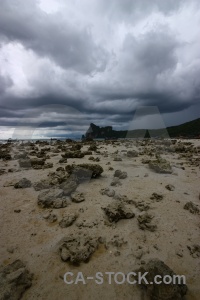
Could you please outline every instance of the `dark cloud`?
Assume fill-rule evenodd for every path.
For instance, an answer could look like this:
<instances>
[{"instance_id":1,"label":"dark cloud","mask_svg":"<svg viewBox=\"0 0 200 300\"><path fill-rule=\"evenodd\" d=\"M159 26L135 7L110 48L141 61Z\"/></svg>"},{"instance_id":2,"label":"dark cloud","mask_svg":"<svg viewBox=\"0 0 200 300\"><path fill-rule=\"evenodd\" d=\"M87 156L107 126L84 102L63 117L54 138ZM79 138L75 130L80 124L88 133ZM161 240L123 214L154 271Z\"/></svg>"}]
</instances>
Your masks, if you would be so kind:
<instances>
[{"instance_id":1,"label":"dark cloud","mask_svg":"<svg viewBox=\"0 0 200 300\"><path fill-rule=\"evenodd\" d=\"M1 1L0 20L0 34L2 37L4 42L21 42L25 47L34 51L41 56L47 56L58 64L64 68L70 68L79 72L88 73L105 70L107 57L108 54L101 45L96 44L93 39L90 31L86 28L80 28L69 24L66 18L58 13L54 15L49 15L39 9L35 1L28 0L25 4L22 0Z\"/></svg>"},{"instance_id":2,"label":"dark cloud","mask_svg":"<svg viewBox=\"0 0 200 300\"><path fill-rule=\"evenodd\" d=\"M57 11L47 12L40 4L44 1L22 0L1 1L0 20L0 126L10 127L25 126L36 128L49 136L53 136L55 132L61 136L66 132L73 131L79 133L86 130L89 123L94 122L101 126L112 125L117 129L126 129L133 118L135 111L140 106L157 106L163 116L167 125L172 125L177 122L181 123L198 115L196 108L200 102L200 46L198 42L199 33L198 28L200 13L198 9L198 1L194 0L188 1L184 0L172 1L157 0L153 1L141 0L134 1L128 0L113 0L109 1L99 0L92 2L85 0L68 3L61 1L62 7L58 7ZM54 1L55 6L59 3ZM49 8L53 0L49 4Z\"/></svg>"},{"instance_id":3,"label":"dark cloud","mask_svg":"<svg viewBox=\"0 0 200 300\"><path fill-rule=\"evenodd\" d=\"M13 83L11 79L12 78L6 77L5 77L0 74L0 96L1 96L5 93L7 88L11 87Z\"/></svg>"},{"instance_id":4,"label":"dark cloud","mask_svg":"<svg viewBox=\"0 0 200 300\"><path fill-rule=\"evenodd\" d=\"M187 0L179 0L175 1L171 0L166 1L164 0L156 0L152 1L146 0L134 0L136 1L128 0L123 1L119 0L114 0L108 1L104 0L99 2L99 6L104 13L110 18L117 22L121 21L122 22L136 23L139 20L144 18L148 15L154 12L160 12L167 15L172 13L180 8Z\"/></svg>"}]
</instances>

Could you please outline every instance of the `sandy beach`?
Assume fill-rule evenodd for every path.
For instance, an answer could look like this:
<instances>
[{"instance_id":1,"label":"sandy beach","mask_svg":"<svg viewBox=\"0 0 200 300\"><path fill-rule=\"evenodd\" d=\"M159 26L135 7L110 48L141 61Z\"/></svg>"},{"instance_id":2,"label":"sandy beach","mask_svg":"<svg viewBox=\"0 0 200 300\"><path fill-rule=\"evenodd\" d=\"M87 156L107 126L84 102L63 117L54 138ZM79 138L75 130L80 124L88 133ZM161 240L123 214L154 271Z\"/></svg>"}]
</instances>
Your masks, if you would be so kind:
<instances>
[{"instance_id":1,"label":"sandy beach","mask_svg":"<svg viewBox=\"0 0 200 300\"><path fill-rule=\"evenodd\" d=\"M29 273L29 281L23 293L17 292L22 300L45 299L70 299L74 300L103 299L155 299L138 285L109 283L105 278L103 284L98 284L93 280L87 280L87 284L65 284L64 279L65 272L72 272L75 280L77 272L82 272L85 277L93 276L98 272L121 272L125 274L138 269L152 259L162 260L176 274L185 275L188 290L183 299L196 300L200 298L199 276L200 272L200 222L199 218L200 202L200 140L148 140L129 140L82 142L61 141L28 143L13 143L1 145L0 152L10 154L11 158L5 157L0 160L1 238L0 254L2 270L17 260L22 261ZM5 286L15 299L16 290L5 280ZM1 299L6 299L5 292L1 286ZM79 176L81 168L84 174ZM160 297L156 299L172 299ZM89 243L89 248L83 248ZM96 169L90 165L97 165ZM72 152L74 157L69 158Z\"/></svg>"}]
</instances>

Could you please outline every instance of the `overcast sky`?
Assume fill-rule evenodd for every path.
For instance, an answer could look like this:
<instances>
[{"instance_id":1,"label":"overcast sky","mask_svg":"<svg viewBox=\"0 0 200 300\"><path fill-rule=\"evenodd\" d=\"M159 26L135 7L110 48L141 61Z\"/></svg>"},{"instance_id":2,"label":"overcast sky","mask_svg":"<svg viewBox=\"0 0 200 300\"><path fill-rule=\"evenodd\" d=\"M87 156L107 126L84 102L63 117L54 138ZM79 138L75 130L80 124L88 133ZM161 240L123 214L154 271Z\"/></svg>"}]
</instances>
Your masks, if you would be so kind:
<instances>
[{"instance_id":1,"label":"overcast sky","mask_svg":"<svg viewBox=\"0 0 200 300\"><path fill-rule=\"evenodd\" d=\"M71 1L57 0L0 0L0 138L8 138L20 133L24 136L30 134L34 137L46 137L55 136L78 135L85 132L91 122L101 126L111 125L117 130L130 128L136 111L142 106L158 107L166 126L179 124L200 117L200 0L75 0ZM154 120L153 115L140 117L139 126L159 127Z\"/></svg>"}]
</instances>

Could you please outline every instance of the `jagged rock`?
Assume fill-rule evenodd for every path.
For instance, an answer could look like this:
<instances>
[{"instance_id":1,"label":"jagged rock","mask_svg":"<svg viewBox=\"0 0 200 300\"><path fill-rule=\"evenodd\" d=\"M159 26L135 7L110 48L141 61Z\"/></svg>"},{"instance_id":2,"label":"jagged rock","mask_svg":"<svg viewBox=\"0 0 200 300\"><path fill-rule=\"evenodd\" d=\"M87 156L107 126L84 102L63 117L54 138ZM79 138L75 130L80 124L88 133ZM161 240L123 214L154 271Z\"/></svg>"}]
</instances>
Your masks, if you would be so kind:
<instances>
[{"instance_id":1,"label":"jagged rock","mask_svg":"<svg viewBox=\"0 0 200 300\"><path fill-rule=\"evenodd\" d=\"M200 211L197 205L196 206L193 202L189 201L191 202L187 202L184 206L184 209L187 210L188 210L193 214L199 214Z\"/></svg>"},{"instance_id":2,"label":"jagged rock","mask_svg":"<svg viewBox=\"0 0 200 300\"><path fill-rule=\"evenodd\" d=\"M113 186L121 186L122 184L119 179L120 178L115 178L111 183L110 185Z\"/></svg>"},{"instance_id":3,"label":"jagged rock","mask_svg":"<svg viewBox=\"0 0 200 300\"><path fill-rule=\"evenodd\" d=\"M138 152L134 150L129 150L131 151L127 151L127 157L133 158L131 157L138 157Z\"/></svg>"},{"instance_id":4,"label":"jagged rock","mask_svg":"<svg viewBox=\"0 0 200 300\"><path fill-rule=\"evenodd\" d=\"M77 165L67 165L65 168L68 173L70 174L74 173L73 174L77 179L79 181L86 180L92 178L96 178L100 176L103 171L103 169L100 165L96 164L79 164Z\"/></svg>"},{"instance_id":5,"label":"jagged rock","mask_svg":"<svg viewBox=\"0 0 200 300\"><path fill-rule=\"evenodd\" d=\"M102 208L105 212L108 217L109 221L112 222L117 222L121 219L129 219L134 217L136 215L133 212L122 203L118 201L116 201L106 206L108 207Z\"/></svg>"},{"instance_id":6,"label":"jagged rock","mask_svg":"<svg viewBox=\"0 0 200 300\"><path fill-rule=\"evenodd\" d=\"M148 204L141 200L142 201L135 202L135 206L141 211L146 211L150 209L150 208L149 204Z\"/></svg>"},{"instance_id":7,"label":"jagged rock","mask_svg":"<svg viewBox=\"0 0 200 300\"><path fill-rule=\"evenodd\" d=\"M28 157L26 156L28 156L26 152L21 152L23 153L18 153L14 155L14 159L24 159Z\"/></svg>"},{"instance_id":8,"label":"jagged rock","mask_svg":"<svg viewBox=\"0 0 200 300\"><path fill-rule=\"evenodd\" d=\"M143 230L155 231L157 228L157 226L153 224L151 224L151 222L154 217L151 215L147 213L145 213L140 215L139 215L137 219L139 224L139 228Z\"/></svg>"},{"instance_id":9,"label":"jagged rock","mask_svg":"<svg viewBox=\"0 0 200 300\"><path fill-rule=\"evenodd\" d=\"M120 235L116 235L107 243L106 244L106 248L109 248L110 244L111 245L117 248L121 248L122 246L127 245L128 242L123 239L125 238L118 236Z\"/></svg>"},{"instance_id":10,"label":"jagged rock","mask_svg":"<svg viewBox=\"0 0 200 300\"><path fill-rule=\"evenodd\" d=\"M150 164L148 163L152 160L149 159L146 159L142 158L141 162L144 164Z\"/></svg>"},{"instance_id":11,"label":"jagged rock","mask_svg":"<svg viewBox=\"0 0 200 300\"><path fill-rule=\"evenodd\" d=\"M97 146L94 144L92 145L90 145L88 149L88 151L96 151L97 150Z\"/></svg>"},{"instance_id":12,"label":"jagged rock","mask_svg":"<svg viewBox=\"0 0 200 300\"><path fill-rule=\"evenodd\" d=\"M95 158L92 156L91 156L87 159L90 160L94 161Z\"/></svg>"},{"instance_id":13,"label":"jagged rock","mask_svg":"<svg viewBox=\"0 0 200 300\"><path fill-rule=\"evenodd\" d=\"M186 146L185 148L184 144L180 143L174 147L175 152L179 153L186 152Z\"/></svg>"},{"instance_id":14,"label":"jagged rock","mask_svg":"<svg viewBox=\"0 0 200 300\"><path fill-rule=\"evenodd\" d=\"M47 217L43 217L50 223L53 223L57 221L57 215L52 213L50 213L50 215L49 213Z\"/></svg>"},{"instance_id":15,"label":"jagged rock","mask_svg":"<svg viewBox=\"0 0 200 300\"><path fill-rule=\"evenodd\" d=\"M64 217L63 218L59 223L59 225L61 228L65 228L71 226L74 222L76 220L77 216L76 214L70 214Z\"/></svg>"},{"instance_id":16,"label":"jagged rock","mask_svg":"<svg viewBox=\"0 0 200 300\"><path fill-rule=\"evenodd\" d=\"M106 189L101 189L100 193L103 195L107 195L109 197L114 197L115 193L115 191L113 190L108 189L110 188L104 188Z\"/></svg>"},{"instance_id":17,"label":"jagged rock","mask_svg":"<svg viewBox=\"0 0 200 300\"><path fill-rule=\"evenodd\" d=\"M62 152L58 149L54 149L52 152L54 153L54 157L55 156L59 153Z\"/></svg>"},{"instance_id":18,"label":"jagged rock","mask_svg":"<svg viewBox=\"0 0 200 300\"><path fill-rule=\"evenodd\" d=\"M128 204L136 204L136 202L134 200L128 199L129 198L125 195L115 194L114 199Z\"/></svg>"},{"instance_id":19,"label":"jagged rock","mask_svg":"<svg viewBox=\"0 0 200 300\"><path fill-rule=\"evenodd\" d=\"M114 174L114 177L118 177L119 179L123 179L127 178L127 172L123 172L120 170L116 170Z\"/></svg>"},{"instance_id":20,"label":"jagged rock","mask_svg":"<svg viewBox=\"0 0 200 300\"><path fill-rule=\"evenodd\" d=\"M188 250L189 248L190 254L193 258L197 258L200 257L200 245L196 245L196 244L192 246L187 246Z\"/></svg>"},{"instance_id":21,"label":"jagged rock","mask_svg":"<svg viewBox=\"0 0 200 300\"><path fill-rule=\"evenodd\" d=\"M32 283L33 276L27 269L24 263L20 260L17 260L12 263L5 266L1 266L0 269L0 299L4 300L8 299L9 300L18 300L22 298L22 296L26 290L27 289L31 287Z\"/></svg>"},{"instance_id":22,"label":"jagged rock","mask_svg":"<svg viewBox=\"0 0 200 300\"><path fill-rule=\"evenodd\" d=\"M67 200L64 198L63 197L64 193L63 190L59 189L48 189L50 190L45 190L41 192L40 193L38 196L38 205L42 207L43 208L59 208L66 207L67 205Z\"/></svg>"},{"instance_id":23,"label":"jagged rock","mask_svg":"<svg viewBox=\"0 0 200 300\"><path fill-rule=\"evenodd\" d=\"M127 178L127 172L122 172L120 176L119 175L119 179L123 179Z\"/></svg>"},{"instance_id":24,"label":"jagged rock","mask_svg":"<svg viewBox=\"0 0 200 300\"><path fill-rule=\"evenodd\" d=\"M85 198L83 193L75 192L71 194L71 196L72 202L79 203L85 201Z\"/></svg>"},{"instance_id":25,"label":"jagged rock","mask_svg":"<svg viewBox=\"0 0 200 300\"><path fill-rule=\"evenodd\" d=\"M70 151L79 151L82 147L82 145L80 144L75 144L71 146Z\"/></svg>"},{"instance_id":26,"label":"jagged rock","mask_svg":"<svg viewBox=\"0 0 200 300\"><path fill-rule=\"evenodd\" d=\"M150 300L183 300L187 292L187 286L183 283L177 284L179 283L174 283L166 284L163 282L160 284L156 284L154 280L157 275L160 275L159 281L163 281L163 277L167 275L171 277L172 278L176 275L164 262L157 259L153 260L151 260L146 264L139 269L136 273L141 272L141 274L146 274L144 273L148 272L146 276L145 277L148 282L153 284L147 284L143 279L142 281L142 285L139 286L141 287L145 287L146 289L147 294Z\"/></svg>"},{"instance_id":27,"label":"jagged rock","mask_svg":"<svg viewBox=\"0 0 200 300\"><path fill-rule=\"evenodd\" d=\"M171 184L169 184L164 187L170 191L174 191L175 189L175 187Z\"/></svg>"},{"instance_id":28,"label":"jagged rock","mask_svg":"<svg viewBox=\"0 0 200 300\"><path fill-rule=\"evenodd\" d=\"M61 158L59 161L59 163L67 163L67 161L68 163L67 158Z\"/></svg>"},{"instance_id":29,"label":"jagged rock","mask_svg":"<svg viewBox=\"0 0 200 300\"><path fill-rule=\"evenodd\" d=\"M116 170L114 174L114 177L119 177L121 175L122 171L120 170Z\"/></svg>"},{"instance_id":30,"label":"jagged rock","mask_svg":"<svg viewBox=\"0 0 200 300\"><path fill-rule=\"evenodd\" d=\"M43 167L42 165L35 165L31 167L36 170L40 170L44 168Z\"/></svg>"},{"instance_id":31,"label":"jagged rock","mask_svg":"<svg viewBox=\"0 0 200 300\"><path fill-rule=\"evenodd\" d=\"M82 153L85 155L92 155L92 151L83 151Z\"/></svg>"},{"instance_id":32,"label":"jagged rock","mask_svg":"<svg viewBox=\"0 0 200 300\"><path fill-rule=\"evenodd\" d=\"M0 151L0 159L7 160L11 160L12 158L10 154L8 153L6 152L8 151Z\"/></svg>"},{"instance_id":33,"label":"jagged rock","mask_svg":"<svg viewBox=\"0 0 200 300\"><path fill-rule=\"evenodd\" d=\"M155 200L157 202L161 202L159 201L163 200L163 195L155 193L152 193L152 196L150 198L151 200Z\"/></svg>"},{"instance_id":34,"label":"jagged rock","mask_svg":"<svg viewBox=\"0 0 200 300\"><path fill-rule=\"evenodd\" d=\"M84 157L84 153L80 152L82 151L76 150L78 151L67 151L63 154L60 155L64 158L82 158Z\"/></svg>"},{"instance_id":35,"label":"jagged rock","mask_svg":"<svg viewBox=\"0 0 200 300\"><path fill-rule=\"evenodd\" d=\"M29 156L36 156L37 154L37 152L35 151L30 151L29 154ZM14 156L14 158L15 158L15 157Z\"/></svg>"},{"instance_id":36,"label":"jagged rock","mask_svg":"<svg viewBox=\"0 0 200 300\"><path fill-rule=\"evenodd\" d=\"M58 167L56 170L56 172L60 172L60 171L64 173L65 175L65 169L62 167Z\"/></svg>"},{"instance_id":37,"label":"jagged rock","mask_svg":"<svg viewBox=\"0 0 200 300\"><path fill-rule=\"evenodd\" d=\"M45 189L49 189L51 186L49 181L44 179L38 182L36 182L33 184L33 188L37 191L39 191Z\"/></svg>"},{"instance_id":38,"label":"jagged rock","mask_svg":"<svg viewBox=\"0 0 200 300\"><path fill-rule=\"evenodd\" d=\"M14 185L14 188L18 189L19 188L26 188L31 187L32 183L31 185L31 181L25 178L22 178L21 180Z\"/></svg>"},{"instance_id":39,"label":"jagged rock","mask_svg":"<svg viewBox=\"0 0 200 300\"><path fill-rule=\"evenodd\" d=\"M31 168L31 160L28 158L24 159L19 159L19 161L18 162L20 167L25 168Z\"/></svg>"},{"instance_id":40,"label":"jagged rock","mask_svg":"<svg viewBox=\"0 0 200 300\"><path fill-rule=\"evenodd\" d=\"M91 161L99 162L100 160L100 158L98 157L95 158L92 156L87 159L89 160L93 160Z\"/></svg>"},{"instance_id":41,"label":"jagged rock","mask_svg":"<svg viewBox=\"0 0 200 300\"><path fill-rule=\"evenodd\" d=\"M37 158L41 159L45 159L43 160L48 159L50 158L48 154L47 156L46 153L41 152L37 153L37 156L36 154Z\"/></svg>"},{"instance_id":42,"label":"jagged rock","mask_svg":"<svg viewBox=\"0 0 200 300\"><path fill-rule=\"evenodd\" d=\"M45 163L43 167L43 169L53 168L51 167L53 167L53 163L47 162L49 163Z\"/></svg>"},{"instance_id":43,"label":"jagged rock","mask_svg":"<svg viewBox=\"0 0 200 300\"><path fill-rule=\"evenodd\" d=\"M68 196L69 195L75 191L78 185L77 181L73 178L70 178L70 176L67 180L62 183L61 182L60 188L63 189L64 195Z\"/></svg>"},{"instance_id":44,"label":"jagged rock","mask_svg":"<svg viewBox=\"0 0 200 300\"><path fill-rule=\"evenodd\" d=\"M45 159L41 158L32 158L31 160L30 158L31 164L31 165L34 169L35 166L44 166L45 162Z\"/></svg>"},{"instance_id":45,"label":"jagged rock","mask_svg":"<svg viewBox=\"0 0 200 300\"><path fill-rule=\"evenodd\" d=\"M67 142L65 143L71 143L75 142L71 139L67 138L65 141Z\"/></svg>"},{"instance_id":46,"label":"jagged rock","mask_svg":"<svg viewBox=\"0 0 200 300\"><path fill-rule=\"evenodd\" d=\"M98 222L97 220L93 221L84 220L82 221L76 222L76 226L79 228L92 228L97 227L99 223Z\"/></svg>"},{"instance_id":47,"label":"jagged rock","mask_svg":"<svg viewBox=\"0 0 200 300\"><path fill-rule=\"evenodd\" d=\"M99 162L100 160L99 156L98 158L97 156L94 160L95 162Z\"/></svg>"},{"instance_id":48,"label":"jagged rock","mask_svg":"<svg viewBox=\"0 0 200 300\"><path fill-rule=\"evenodd\" d=\"M0 169L0 175L3 175L5 173L5 169Z\"/></svg>"},{"instance_id":49,"label":"jagged rock","mask_svg":"<svg viewBox=\"0 0 200 300\"><path fill-rule=\"evenodd\" d=\"M122 161L122 158L120 157L114 157L113 161Z\"/></svg>"},{"instance_id":50,"label":"jagged rock","mask_svg":"<svg viewBox=\"0 0 200 300\"><path fill-rule=\"evenodd\" d=\"M50 185L58 185L64 182L68 181L69 175L68 177L68 173L67 175L64 170L58 170L60 171L52 172L51 172L48 174Z\"/></svg>"},{"instance_id":51,"label":"jagged rock","mask_svg":"<svg viewBox=\"0 0 200 300\"><path fill-rule=\"evenodd\" d=\"M172 169L170 163L164 159L160 158L158 158L158 159L150 161L149 163L149 167L155 171L155 172L160 173L167 174L171 174L173 170Z\"/></svg>"},{"instance_id":52,"label":"jagged rock","mask_svg":"<svg viewBox=\"0 0 200 300\"><path fill-rule=\"evenodd\" d=\"M73 264L79 264L82 262L87 262L92 254L93 254L98 247L99 242L97 238L93 238L87 235L87 234L80 233L78 234L72 234L66 237L61 240L59 248L61 259L66 262L67 261L71 262Z\"/></svg>"}]
</instances>

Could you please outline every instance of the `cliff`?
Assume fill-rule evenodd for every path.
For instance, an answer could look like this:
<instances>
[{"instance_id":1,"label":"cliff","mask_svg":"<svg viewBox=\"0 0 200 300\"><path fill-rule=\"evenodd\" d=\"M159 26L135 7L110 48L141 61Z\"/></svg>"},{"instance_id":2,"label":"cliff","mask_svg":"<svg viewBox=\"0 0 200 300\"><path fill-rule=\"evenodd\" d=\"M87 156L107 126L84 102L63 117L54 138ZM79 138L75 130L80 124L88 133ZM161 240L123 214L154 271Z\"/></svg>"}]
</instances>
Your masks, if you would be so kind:
<instances>
[{"instance_id":1,"label":"cliff","mask_svg":"<svg viewBox=\"0 0 200 300\"><path fill-rule=\"evenodd\" d=\"M147 129L140 129L128 131L127 130L121 131L119 131L113 130L112 126L100 127L92 123L91 123L89 128L83 138L89 139L102 138L109 138L107 139L116 138L135 138L162 137L173 137L196 138L200 138L200 118L177 126L173 126L165 128L149 130Z\"/></svg>"}]
</instances>

